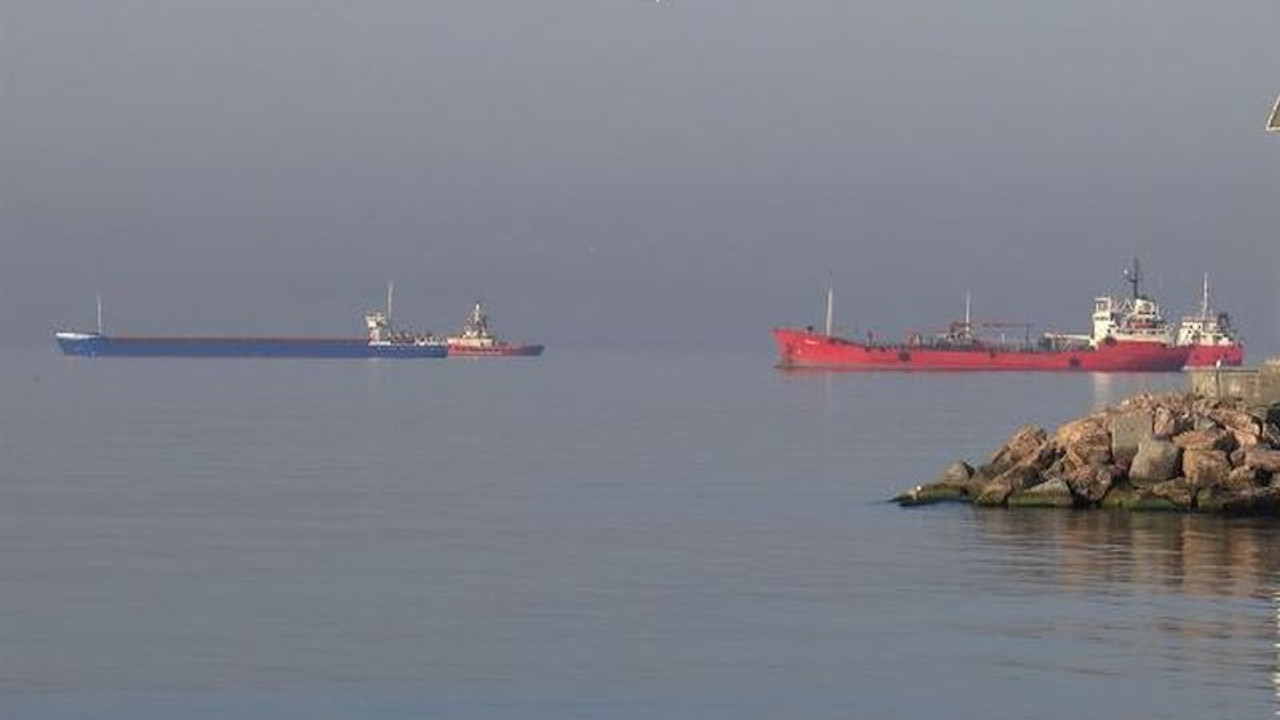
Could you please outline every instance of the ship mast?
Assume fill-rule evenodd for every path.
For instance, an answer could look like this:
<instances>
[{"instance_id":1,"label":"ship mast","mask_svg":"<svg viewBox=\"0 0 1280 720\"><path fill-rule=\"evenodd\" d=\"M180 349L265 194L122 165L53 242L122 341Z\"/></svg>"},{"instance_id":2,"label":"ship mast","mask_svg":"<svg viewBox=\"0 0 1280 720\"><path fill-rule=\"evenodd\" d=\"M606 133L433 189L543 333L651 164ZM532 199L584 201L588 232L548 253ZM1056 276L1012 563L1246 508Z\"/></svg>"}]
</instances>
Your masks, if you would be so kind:
<instances>
[{"instance_id":1,"label":"ship mast","mask_svg":"<svg viewBox=\"0 0 1280 720\"><path fill-rule=\"evenodd\" d=\"M392 311L393 301L394 281L388 281L387 285L386 304L386 320L388 328L392 327Z\"/></svg>"},{"instance_id":2,"label":"ship mast","mask_svg":"<svg viewBox=\"0 0 1280 720\"><path fill-rule=\"evenodd\" d=\"M1132 287L1133 300L1141 299L1140 289L1140 284L1142 277L1138 258L1135 257L1133 261L1133 268L1124 270L1124 276L1126 280Z\"/></svg>"},{"instance_id":3,"label":"ship mast","mask_svg":"<svg viewBox=\"0 0 1280 720\"><path fill-rule=\"evenodd\" d=\"M827 288L825 308L825 321L824 328L826 336L831 336L833 328L833 286L829 283Z\"/></svg>"},{"instance_id":4,"label":"ship mast","mask_svg":"<svg viewBox=\"0 0 1280 720\"><path fill-rule=\"evenodd\" d=\"M97 325L97 333L99 336L103 335L103 306L101 293L99 291L96 295Z\"/></svg>"}]
</instances>

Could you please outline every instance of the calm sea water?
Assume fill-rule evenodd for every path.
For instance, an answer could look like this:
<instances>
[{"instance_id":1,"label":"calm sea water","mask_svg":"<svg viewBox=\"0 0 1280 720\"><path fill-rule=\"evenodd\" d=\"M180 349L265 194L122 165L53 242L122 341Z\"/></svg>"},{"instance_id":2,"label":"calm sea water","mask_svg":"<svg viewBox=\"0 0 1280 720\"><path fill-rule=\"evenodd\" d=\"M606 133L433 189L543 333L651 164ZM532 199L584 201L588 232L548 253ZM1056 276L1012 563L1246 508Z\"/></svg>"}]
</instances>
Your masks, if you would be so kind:
<instances>
[{"instance_id":1,"label":"calm sea water","mask_svg":"<svg viewBox=\"0 0 1280 720\"><path fill-rule=\"evenodd\" d=\"M960 456L980 458L1021 422L1055 423L1138 389L1176 387L1179 376L785 373L772 369L769 353L572 353L554 348L541 360L467 361L75 360L44 351L0 353L0 718L266 718L1257 718L1277 713L1278 530L1273 522L1170 516L986 510L955 506L903 510L884 501Z\"/></svg>"}]
</instances>

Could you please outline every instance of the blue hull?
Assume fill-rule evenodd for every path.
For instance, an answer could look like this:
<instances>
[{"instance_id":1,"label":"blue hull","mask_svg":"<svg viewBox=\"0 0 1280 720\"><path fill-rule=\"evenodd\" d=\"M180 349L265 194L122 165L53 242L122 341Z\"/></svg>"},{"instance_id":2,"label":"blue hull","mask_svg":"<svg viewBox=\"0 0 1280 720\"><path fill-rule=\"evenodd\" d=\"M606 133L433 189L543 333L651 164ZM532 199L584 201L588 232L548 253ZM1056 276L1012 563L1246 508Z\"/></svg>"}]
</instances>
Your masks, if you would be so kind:
<instances>
[{"instance_id":1,"label":"blue hull","mask_svg":"<svg viewBox=\"0 0 1280 720\"><path fill-rule=\"evenodd\" d=\"M239 338L117 337L75 334L55 337L64 354L71 356L104 357L267 358L330 358L335 359L390 358L394 359L443 358L448 354L447 344L387 343L372 344L364 339L322 338Z\"/></svg>"}]
</instances>

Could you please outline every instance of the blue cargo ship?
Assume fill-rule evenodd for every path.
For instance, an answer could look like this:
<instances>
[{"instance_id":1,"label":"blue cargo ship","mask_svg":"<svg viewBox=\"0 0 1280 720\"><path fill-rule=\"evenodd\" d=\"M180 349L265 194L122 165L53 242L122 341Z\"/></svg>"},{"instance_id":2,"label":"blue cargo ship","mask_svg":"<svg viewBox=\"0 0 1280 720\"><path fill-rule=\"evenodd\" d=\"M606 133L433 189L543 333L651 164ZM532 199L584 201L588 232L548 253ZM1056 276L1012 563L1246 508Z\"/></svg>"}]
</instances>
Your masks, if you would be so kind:
<instances>
[{"instance_id":1,"label":"blue cargo ship","mask_svg":"<svg viewBox=\"0 0 1280 720\"><path fill-rule=\"evenodd\" d=\"M98 308L98 331L93 333L75 332L57 332L54 339L65 355L96 357L146 357L353 358L445 358L448 353L448 342L429 333L414 333L394 329L391 323L391 290L389 286L386 310L367 313L364 317L367 333L365 338L283 337L111 336L102 331L101 301Z\"/></svg>"}]
</instances>

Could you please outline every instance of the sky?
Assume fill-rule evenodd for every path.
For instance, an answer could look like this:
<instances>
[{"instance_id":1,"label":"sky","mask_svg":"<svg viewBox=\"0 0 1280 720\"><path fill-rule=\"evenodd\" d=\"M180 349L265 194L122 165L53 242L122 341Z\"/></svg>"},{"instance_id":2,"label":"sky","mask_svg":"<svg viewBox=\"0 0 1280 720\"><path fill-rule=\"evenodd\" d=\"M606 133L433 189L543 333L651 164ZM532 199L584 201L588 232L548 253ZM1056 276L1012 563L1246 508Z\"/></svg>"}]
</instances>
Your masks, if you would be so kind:
<instances>
[{"instance_id":1,"label":"sky","mask_svg":"<svg viewBox=\"0 0 1280 720\"><path fill-rule=\"evenodd\" d=\"M0 0L0 347L50 347L53 329L93 327L95 293L103 293L110 333L359 334L360 313L381 303L386 281L396 282L396 316L401 325L443 332L457 328L473 299L484 298L499 333L556 347L770 349L770 326L819 322L824 284L834 284L838 328L888 337L939 329L961 314L968 290L978 319L1033 322L1042 330L1085 331L1093 295L1125 292L1120 270L1140 256L1151 292L1173 318L1198 306L1201 273L1210 272L1216 306L1231 312L1256 356L1279 351L1280 135L1261 130L1280 86L1274 49L1280 6L1275 0L1044 0L362 0L117 0Z\"/></svg>"}]
</instances>

